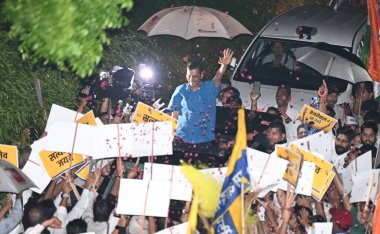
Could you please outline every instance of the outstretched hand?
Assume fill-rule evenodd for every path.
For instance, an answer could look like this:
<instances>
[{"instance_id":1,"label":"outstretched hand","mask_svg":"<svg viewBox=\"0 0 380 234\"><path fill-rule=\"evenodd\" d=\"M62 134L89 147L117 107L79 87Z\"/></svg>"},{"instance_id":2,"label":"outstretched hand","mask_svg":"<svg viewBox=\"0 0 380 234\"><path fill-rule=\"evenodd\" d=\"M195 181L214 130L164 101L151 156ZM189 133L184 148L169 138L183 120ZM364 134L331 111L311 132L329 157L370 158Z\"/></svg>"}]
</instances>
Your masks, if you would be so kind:
<instances>
[{"instance_id":1,"label":"outstretched hand","mask_svg":"<svg viewBox=\"0 0 380 234\"><path fill-rule=\"evenodd\" d=\"M228 49L224 49L223 54L223 58L220 58L219 63L221 63L221 64L226 66L230 64L234 53L230 48L226 48Z\"/></svg>"},{"instance_id":2,"label":"outstretched hand","mask_svg":"<svg viewBox=\"0 0 380 234\"><path fill-rule=\"evenodd\" d=\"M52 228L56 228L60 229L61 228L61 224L62 224L60 220L56 217L54 217L52 218L47 220L41 223L41 225L45 227L45 228L49 227Z\"/></svg>"},{"instance_id":3,"label":"outstretched hand","mask_svg":"<svg viewBox=\"0 0 380 234\"><path fill-rule=\"evenodd\" d=\"M319 87L318 91L318 95L322 98L327 97L328 93L328 90L327 85L324 79L322 85L322 86Z\"/></svg>"}]
</instances>

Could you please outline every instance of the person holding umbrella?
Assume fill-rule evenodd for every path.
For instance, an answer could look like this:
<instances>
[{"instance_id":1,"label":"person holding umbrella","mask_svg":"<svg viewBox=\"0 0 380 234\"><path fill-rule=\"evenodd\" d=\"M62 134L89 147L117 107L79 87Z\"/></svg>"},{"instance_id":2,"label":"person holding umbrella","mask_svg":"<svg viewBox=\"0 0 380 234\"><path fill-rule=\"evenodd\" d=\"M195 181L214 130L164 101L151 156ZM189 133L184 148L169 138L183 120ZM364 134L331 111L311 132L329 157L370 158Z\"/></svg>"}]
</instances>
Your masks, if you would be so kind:
<instances>
[{"instance_id":1,"label":"person holding umbrella","mask_svg":"<svg viewBox=\"0 0 380 234\"><path fill-rule=\"evenodd\" d=\"M234 52L230 49L225 49L223 52L223 56L219 62L221 65L212 80L206 81L202 81L204 77L204 71L202 63L196 61L190 62L187 66L187 70L186 77L187 83L181 85L177 87L172 95L170 102L167 109L174 118L178 119L178 123L175 135L177 140L190 144L199 144L201 143L208 144L215 140L215 131L214 133L216 114L216 99L218 94L221 90L221 80L227 68L231 61Z\"/></svg>"}]
</instances>

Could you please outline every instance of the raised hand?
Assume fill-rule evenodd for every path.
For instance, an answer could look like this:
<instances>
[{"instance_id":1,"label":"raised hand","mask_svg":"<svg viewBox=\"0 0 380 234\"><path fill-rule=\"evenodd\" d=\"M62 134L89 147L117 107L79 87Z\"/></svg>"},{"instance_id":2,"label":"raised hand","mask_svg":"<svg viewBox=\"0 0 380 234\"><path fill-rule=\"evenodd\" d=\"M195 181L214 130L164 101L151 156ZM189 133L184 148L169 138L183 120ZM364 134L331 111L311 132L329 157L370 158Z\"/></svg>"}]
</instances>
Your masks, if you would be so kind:
<instances>
[{"instance_id":1,"label":"raised hand","mask_svg":"<svg viewBox=\"0 0 380 234\"><path fill-rule=\"evenodd\" d=\"M225 49L224 48L223 54L223 58L220 58L219 63L221 63L221 64L226 66L229 65L232 59L234 52L229 48Z\"/></svg>"},{"instance_id":2,"label":"raised hand","mask_svg":"<svg viewBox=\"0 0 380 234\"><path fill-rule=\"evenodd\" d=\"M322 86L320 86L318 90L318 94L321 98L326 97L327 97L328 93L328 90L325 80L323 80Z\"/></svg>"},{"instance_id":3,"label":"raised hand","mask_svg":"<svg viewBox=\"0 0 380 234\"><path fill-rule=\"evenodd\" d=\"M53 217L53 218L47 220L40 224L46 228L49 227L53 228L57 228L60 229L61 227L61 222L57 217Z\"/></svg>"},{"instance_id":4,"label":"raised hand","mask_svg":"<svg viewBox=\"0 0 380 234\"><path fill-rule=\"evenodd\" d=\"M304 208L301 209L301 210L299 219L301 224L306 228L310 227L310 221L309 212Z\"/></svg>"}]
</instances>

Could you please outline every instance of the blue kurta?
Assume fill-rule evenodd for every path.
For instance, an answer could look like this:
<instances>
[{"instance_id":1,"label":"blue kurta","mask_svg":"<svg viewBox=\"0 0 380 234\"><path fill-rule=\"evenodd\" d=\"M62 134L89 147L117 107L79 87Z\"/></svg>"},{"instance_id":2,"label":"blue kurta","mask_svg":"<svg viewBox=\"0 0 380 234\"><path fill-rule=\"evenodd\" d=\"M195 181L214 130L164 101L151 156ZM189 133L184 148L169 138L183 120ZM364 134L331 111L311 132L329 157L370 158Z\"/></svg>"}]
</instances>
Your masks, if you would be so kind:
<instances>
[{"instance_id":1,"label":"blue kurta","mask_svg":"<svg viewBox=\"0 0 380 234\"><path fill-rule=\"evenodd\" d=\"M215 130L216 108L216 99L218 94L221 89L221 84L218 89L215 85L214 80L202 82L197 91L192 91L188 83L178 86L174 91L167 109L171 112L179 110L178 123L175 135L180 138L186 143L201 143L215 140Z\"/></svg>"}]
</instances>

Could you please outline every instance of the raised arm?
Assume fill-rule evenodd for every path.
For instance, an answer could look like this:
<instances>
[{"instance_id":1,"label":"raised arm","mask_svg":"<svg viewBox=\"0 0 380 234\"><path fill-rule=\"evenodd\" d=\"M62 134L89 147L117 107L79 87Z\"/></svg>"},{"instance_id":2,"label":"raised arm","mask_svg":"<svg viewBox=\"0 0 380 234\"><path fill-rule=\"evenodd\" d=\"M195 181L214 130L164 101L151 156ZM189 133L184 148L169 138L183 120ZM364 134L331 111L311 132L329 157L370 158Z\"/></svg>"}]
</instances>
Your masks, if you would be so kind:
<instances>
[{"instance_id":1,"label":"raised arm","mask_svg":"<svg viewBox=\"0 0 380 234\"><path fill-rule=\"evenodd\" d=\"M221 65L213 79L216 87L219 87L221 82L221 80L227 68L227 67L230 63L234 52L231 49L227 48L228 49L224 49L223 53L223 57L219 62Z\"/></svg>"},{"instance_id":2,"label":"raised arm","mask_svg":"<svg viewBox=\"0 0 380 234\"><path fill-rule=\"evenodd\" d=\"M323 79L323 83L321 87L319 87L318 94L320 98L319 109L322 112L326 114L328 113L327 110L327 101L328 89L325 81Z\"/></svg>"}]
</instances>

